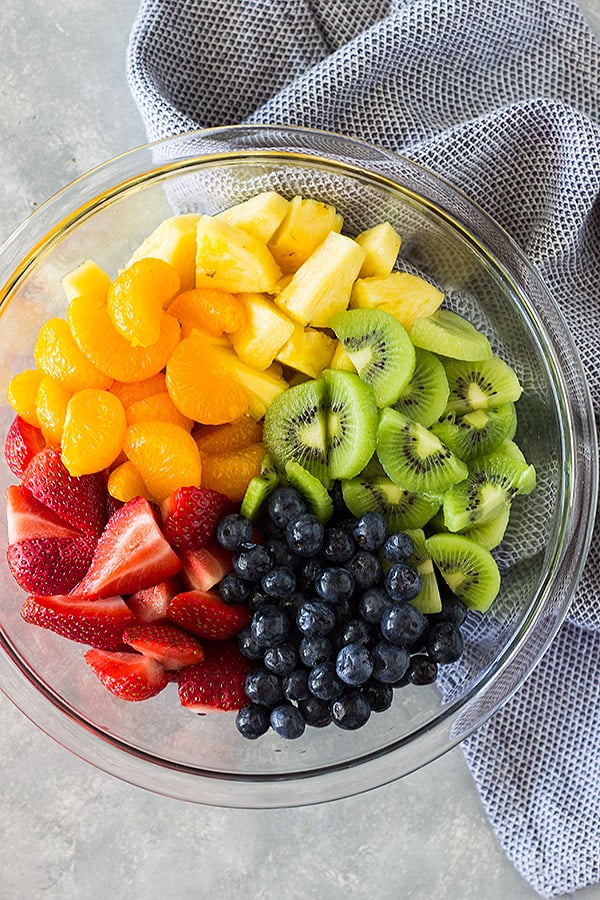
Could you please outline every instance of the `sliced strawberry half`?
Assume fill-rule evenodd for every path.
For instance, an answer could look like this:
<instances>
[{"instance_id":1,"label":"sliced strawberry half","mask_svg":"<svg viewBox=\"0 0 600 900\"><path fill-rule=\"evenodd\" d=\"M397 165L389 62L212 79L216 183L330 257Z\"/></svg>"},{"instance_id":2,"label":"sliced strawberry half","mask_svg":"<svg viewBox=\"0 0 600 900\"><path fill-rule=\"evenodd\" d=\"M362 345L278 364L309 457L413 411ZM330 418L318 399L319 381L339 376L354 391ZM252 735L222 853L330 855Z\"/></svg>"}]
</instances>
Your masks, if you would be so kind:
<instances>
[{"instance_id":1,"label":"sliced strawberry half","mask_svg":"<svg viewBox=\"0 0 600 900\"><path fill-rule=\"evenodd\" d=\"M225 640L237 634L241 628L249 624L250 620L250 613L243 605L226 605L216 593L194 590L176 595L171 601L167 609L167 617L184 629L203 638L213 641Z\"/></svg>"},{"instance_id":2,"label":"sliced strawberry half","mask_svg":"<svg viewBox=\"0 0 600 900\"><path fill-rule=\"evenodd\" d=\"M45 447L45 440L40 429L28 423L17 415L8 429L4 447L5 459L12 473L19 478L23 477L24 472L31 459Z\"/></svg>"},{"instance_id":3,"label":"sliced strawberry half","mask_svg":"<svg viewBox=\"0 0 600 900\"><path fill-rule=\"evenodd\" d=\"M131 625L126 628L122 639L137 651L159 661L167 670L176 670L200 662L204 659L204 650L199 641L176 626L168 623L137 624Z\"/></svg>"},{"instance_id":4,"label":"sliced strawberry half","mask_svg":"<svg viewBox=\"0 0 600 900\"><path fill-rule=\"evenodd\" d=\"M236 644L231 641L224 641L205 646L205 659L201 663L181 669L178 678L178 688L180 703L185 707L200 713L217 710L227 711L236 710L248 702L244 690L244 684L252 663L241 655Z\"/></svg>"},{"instance_id":5,"label":"sliced strawberry half","mask_svg":"<svg viewBox=\"0 0 600 900\"><path fill-rule=\"evenodd\" d=\"M23 475L23 484L39 502L46 506L71 525L86 534L97 537L102 531L106 521L106 480L102 474L98 473L76 477L71 476L61 461L60 447L48 446L33 457L29 463Z\"/></svg>"},{"instance_id":6,"label":"sliced strawberry half","mask_svg":"<svg viewBox=\"0 0 600 900\"><path fill-rule=\"evenodd\" d=\"M188 587L193 590L207 591L219 583L226 573L232 571L232 553L225 549L215 541L206 547L195 550L185 550L179 551L179 557L183 566L183 579Z\"/></svg>"},{"instance_id":7,"label":"sliced strawberry half","mask_svg":"<svg viewBox=\"0 0 600 900\"><path fill-rule=\"evenodd\" d=\"M180 569L181 563L162 533L150 504L143 497L136 497L128 502L113 514L99 540L89 568L77 589L77 593L86 596L109 596L115 594L128 594L150 587L171 577Z\"/></svg>"},{"instance_id":8,"label":"sliced strawberry half","mask_svg":"<svg viewBox=\"0 0 600 900\"><path fill-rule=\"evenodd\" d=\"M52 596L29 596L21 609L22 618L29 623L48 629L68 639L94 647L109 650L116 650L123 647L123 633L125 628L134 621L133 614L120 596L116 596L92 601L82 599L72 595L56 595Z\"/></svg>"},{"instance_id":9,"label":"sliced strawberry half","mask_svg":"<svg viewBox=\"0 0 600 900\"><path fill-rule=\"evenodd\" d=\"M82 533L55 514L48 507L37 501L29 491L21 485L11 485L7 488L6 497L6 507L8 544L25 539L54 537L73 538L82 537Z\"/></svg>"},{"instance_id":10,"label":"sliced strawberry half","mask_svg":"<svg viewBox=\"0 0 600 900\"><path fill-rule=\"evenodd\" d=\"M126 603L132 611L136 620L142 623L149 623L166 618L169 603L174 596L181 591L182 586L179 579L175 577L136 592L126 597Z\"/></svg>"},{"instance_id":11,"label":"sliced strawberry half","mask_svg":"<svg viewBox=\"0 0 600 900\"><path fill-rule=\"evenodd\" d=\"M224 514L232 509L232 502L221 493L207 488L190 486L177 489L161 504L161 511L163 530L168 541L175 550L195 550L204 547L214 539L217 523Z\"/></svg>"},{"instance_id":12,"label":"sliced strawberry half","mask_svg":"<svg viewBox=\"0 0 600 900\"><path fill-rule=\"evenodd\" d=\"M96 544L96 538L81 536L77 538L57 537L35 538L17 541L9 545L7 552L8 565L14 578L21 587L29 593L41 595L66 594L75 587L89 567Z\"/></svg>"},{"instance_id":13,"label":"sliced strawberry half","mask_svg":"<svg viewBox=\"0 0 600 900\"><path fill-rule=\"evenodd\" d=\"M170 679L163 666L155 660L141 654L131 652L109 651L98 649L90 649L85 655L85 661L99 680L112 694L121 699L134 702L148 699L156 695L166 687Z\"/></svg>"}]
</instances>

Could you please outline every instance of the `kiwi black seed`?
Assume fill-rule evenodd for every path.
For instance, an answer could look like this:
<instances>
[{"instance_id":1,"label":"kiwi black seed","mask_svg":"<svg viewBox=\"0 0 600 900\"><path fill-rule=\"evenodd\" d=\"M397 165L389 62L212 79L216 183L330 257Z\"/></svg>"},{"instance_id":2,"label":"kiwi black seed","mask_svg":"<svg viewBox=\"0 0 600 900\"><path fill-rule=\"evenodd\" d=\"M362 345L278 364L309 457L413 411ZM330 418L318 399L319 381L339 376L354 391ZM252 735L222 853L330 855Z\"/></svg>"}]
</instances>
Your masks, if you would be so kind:
<instances>
[{"instance_id":1,"label":"kiwi black seed","mask_svg":"<svg viewBox=\"0 0 600 900\"><path fill-rule=\"evenodd\" d=\"M522 388L514 371L509 365L497 356L477 361L443 360L450 389L446 412L453 412L459 416L476 409L483 409L517 401L522 393Z\"/></svg>"},{"instance_id":2,"label":"kiwi black seed","mask_svg":"<svg viewBox=\"0 0 600 900\"><path fill-rule=\"evenodd\" d=\"M483 612L487 610L497 595L500 588L500 573L497 565L489 550L478 543L462 535L440 533L427 538L425 544L436 568L452 592L470 608Z\"/></svg>"},{"instance_id":3,"label":"kiwi black seed","mask_svg":"<svg viewBox=\"0 0 600 900\"><path fill-rule=\"evenodd\" d=\"M395 409L410 419L418 422L426 427L430 427L444 412L449 394L448 380L443 366L439 359L432 353L419 347L415 349L416 364L412 378L393 405Z\"/></svg>"},{"instance_id":4,"label":"kiwi black seed","mask_svg":"<svg viewBox=\"0 0 600 900\"><path fill-rule=\"evenodd\" d=\"M361 379L372 387L377 405L382 408L395 402L412 377L416 363L414 347L407 333L398 320L388 313L377 309L354 309L339 313L332 318L331 327L341 342L346 353L354 365Z\"/></svg>"},{"instance_id":5,"label":"kiwi black seed","mask_svg":"<svg viewBox=\"0 0 600 900\"><path fill-rule=\"evenodd\" d=\"M433 494L441 493L454 484L466 478L468 471L466 464L451 452L433 432L410 420L395 410L388 408L383 410L380 419L377 441L377 455L387 475L397 484L409 491Z\"/></svg>"},{"instance_id":6,"label":"kiwi black seed","mask_svg":"<svg viewBox=\"0 0 600 900\"><path fill-rule=\"evenodd\" d=\"M352 478L362 471L375 452L379 414L372 389L356 374L346 371L325 370L322 376L326 387L326 434L329 475L333 479Z\"/></svg>"},{"instance_id":7,"label":"kiwi black seed","mask_svg":"<svg viewBox=\"0 0 600 900\"><path fill-rule=\"evenodd\" d=\"M265 415L263 431L263 441L275 464L283 470L288 460L295 460L326 486L330 484L328 469L326 393L325 382L321 379L316 379L289 388L278 395L273 401Z\"/></svg>"},{"instance_id":8,"label":"kiwi black seed","mask_svg":"<svg viewBox=\"0 0 600 900\"><path fill-rule=\"evenodd\" d=\"M431 429L457 456L466 461L491 452L496 449L509 433L515 419L514 404L509 403L496 407L474 410L458 417L455 412L449 412L438 422L431 425Z\"/></svg>"}]
</instances>

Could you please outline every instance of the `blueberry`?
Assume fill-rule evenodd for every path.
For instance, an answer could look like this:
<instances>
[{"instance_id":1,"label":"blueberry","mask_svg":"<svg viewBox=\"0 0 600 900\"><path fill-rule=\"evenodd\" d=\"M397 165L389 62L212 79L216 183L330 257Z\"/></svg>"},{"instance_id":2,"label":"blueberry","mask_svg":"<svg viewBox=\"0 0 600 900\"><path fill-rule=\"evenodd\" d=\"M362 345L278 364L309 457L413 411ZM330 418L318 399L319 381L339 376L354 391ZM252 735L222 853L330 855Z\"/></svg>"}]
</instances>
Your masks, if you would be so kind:
<instances>
[{"instance_id":1,"label":"blueberry","mask_svg":"<svg viewBox=\"0 0 600 900\"><path fill-rule=\"evenodd\" d=\"M273 568L264 574L261 580L261 587L264 592L271 597L280 598L285 597L293 593L296 588L296 577L293 571L286 567L282 566Z\"/></svg>"},{"instance_id":2,"label":"blueberry","mask_svg":"<svg viewBox=\"0 0 600 900\"><path fill-rule=\"evenodd\" d=\"M373 663L373 677L378 681L388 684L393 684L403 677L406 673L410 664L410 655L407 649L403 646L392 644L384 640L378 643L371 651Z\"/></svg>"},{"instance_id":3,"label":"blueberry","mask_svg":"<svg viewBox=\"0 0 600 900\"><path fill-rule=\"evenodd\" d=\"M409 646L417 641L426 632L428 625L426 618L422 613L409 603L395 603L383 612L381 623L381 632L384 638L394 644Z\"/></svg>"},{"instance_id":4,"label":"blueberry","mask_svg":"<svg viewBox=\"0 0 600 900\"><path fill-rule=\"evenodd\" d=\"M281 608L287 610L291 618L295 620L297 611L306 600L305 594L299 591L295 591L292 593L279 599L278 604Z\"/></svg>"},{"instance_id":5,"label":"blueberry","mask_svg":"<svg viewBox=\"0 0 600 900\"><path fill-rule=\"evenodd\" d=\"M337 676L335 663L329 660L314 666L310 671L308 677L308 686L310 693L321 699L330 701L340 696L344 688L342 681Z\"/></svg>"},{"instance_id":6,"label":"blueberry","mask_svg":"<svg viewBox=\"0 0 600 900\"><path fill-rule=\"evenodd\" d=\"M310 668L331 658L333 654L333 649L330 640L326 637L304 637L300 640L298 651L301 662L306 666Z\"/></svg>"},{"instance_id":7,"label":"blueberry","mask_svg":"<svg viewBox=\"0 0 600 900\"><path fill-rule=\"evenodd\" d=\"M305 513L286 524L286 541L293 552L302 557L311 557L317 555L322 548L324 536L324 527L321 521L311 513Z\"/></svg>"},{"instance_id":8,"label":"blueberry","mask_svg":"<svg viewBox=\"0 0 600 900\"><path fill-rule=\"evenodd\" d=\"M372 643L372 632L367 622L362 619L356 619L354 618L349 620L340 628L335 633L333 637L335 646L339 651L345 644L358 643L368 646Z\"/></svg>"},{"instance_id":9,"label":"blueberry","mask_svg":"<svg viewBox=\"0 0 600 900\"><path fill-rule=\"evenodd\" d=\"M442 608L440 612L428 616L430 623L444 621L448 621L458 627L462 625L468 615L469 610L465 603L453 594L448 594L441 597Z\"/></svg>"},{"instance_id":10,"label":"blueberry","mask_svg":"<svg viewBox=\"0 0 600 900\"><path fill-rule=\"evenodd\" d=\"M253 588L251 596L248 602L248 607L251 612L255 612L264 605L273 603L273 598L270 597L259 588Z\"/></svg>"},{"instance_id":11,"label":"blueberry","mask_svg":"<svg viewBox=\"0 0 600 900\"><path fill-rule=\"evenodd\" d=\"M353 575L357 589L364 590L378 585L382 579L383 575L381 564L377 556L365 550L360 550L344 565Z\"/></svg>"},{"instance_id":12,"label":"blueberry","mask_svg":"<svg viewBox=\"0 0 600 900\"><path fill-rule=\"evenodd\" d=\"M268 514L272 522L278 527L284 529L291 520L296 519L307 511L307 506L305 500L297 490L293 488L283 486L275 489L268 499L267 504L267 508Z\"/></svg>"},{"instance_id":13,"label":"blueberry","mask_svg":"<svg viewBox=\"0 0 600 900\"><path fill-rule=\"evenodd\" d=\"M410 666L407 673L408 680L413 684L420 685L430 684L436 681L438 672L437 663L425 654L417 654L411 657Z\"/></svg>"},{"instance_id":14,"label":"blueberry","mask_svg":"<svg viewBox=\"0 0 600 900\"><path fill-rule=\"evenodd\" d=\"M402 532L398 532L391 535L385 540L382 550L384 557L391 562L406 562L414 552L414 544L412 539L409 535Z\"/></svg>"},{"instance_id":15,"label":"blueberry","mask_svg":"<svg viewBox=\"0 0 600 900\"><path fill-rule=\"evenodd\" d=\"M365 621L372 624L379 625L384 611L392 605L392 601L388 593L382 587L373 587L364 592L360 598L358 607L360 614Z\"/></svg>"},{"instance_id":16,"label":"blueberry","mask_svg":"<svg viewBox=\"0 0 600 900\"><path fill-rule=\"evenodd\" d=\"M246 738L251 740L256 739L264 734L268 731L270 724L270 719L268 711L265 707L258 706L254 704L250 704L241 708L238 712L236 718L235 723L241 735Z\"/></svg>"},{"instance_id":17,"label":"blueberry","mask_svg":"<svg viewBox=\"0 0 600 900\"><path fill-rule=\"evenodd\" d=\"M369 651L365 645L357 642L355 643L350 643L341 648L336 658L336 672L341 681L351 686L359 686L367 682L373 673L373 660Z\"/></svg>"},{"instance_id":18,"label":"blueberry","mask_svg":"<svg viewBox=\"0 0 600 900\"><path fill-rule=\"evenodd\" d=\"M320 575L324 569L324 567L320 559L313 557L301 560L298 572L298 584L306 593L313 593L315 581Z\"/></svg>"},{"instance_id":19,"label":"blueberry","mask_svg":"<svg viewBox=\"0 0 600 900\"><path fill-rule=\"evenodd\" d=\"M273 730L283 738L288 740L300 738L305 730L305 720L301 712L294 706L290 704L282 704L272 709L270 716L270 723Z\"/></svg>"},{"instance_id":20,"label":"blueberry","mask_svg":"<svg viewBox=\"0 0 600 900\"><path fill-rule=\"evenodd\" d=\"M333 630L335 623L335 615L331 605L322 600L315 599L305 601L298 610L296 617L296 624L299 630L307 637L320 637L326 635Z\"/></svg>"},{"instance_id":21,"label":"blueberry","mask_svg":"<svg viewBox=\"0 0 600 900\"><path fill-rule=\"evenodd\" d=\"M368 551L378 551L386 539L387 529L386 520L382 513L375 511L367 511L358 518L353 529L353 536L358 546Z\"/></svg>"},{"instance_id":22,"label":"blueberry","mask_svg":"<svg viewBox=\"0 0 600 900\"><path fill-rule=\"evenodd\" d=\"M216 533L216 539L223 547L229 550L235 550L240 544L251 542L253 535L253 526L249 519L239 514L233 513L221 518L217 524Z\"/></svg>"},{"instance_id":23,"label":"blueberry","mask_svg":"<svg viewBox=\"0 0 600 900\"><path fill-rule=\"evenodd\" d=\"M282 699L282 689L280 679L274 674L261 667L253 670L248 674L245 680L245 694L252 703L270 708L276 706Z\"/></svg>"},{"instance_id":24,"label":"blueberry","mask_svg":"<svg viewBox=\"0 0 600 900\"><path fill-rule=\"evenodd\" d=\"M293 671L296 666L298 657L296 647L292 644L286 643L275 647L271 647L266 650L264 654L264 667L278 676L287 675Z\"/></svg>"},{"instance_id":25,"label":"blueberry","mask_svg":"<svg viewBox=\"0 0 600 900\"><path fill-rule=\"evenodd\" d=\"M355 542L351 534L346 530L336 525L325 528L324 540L322 550L322 555L327 562L335 564L340 564L346 562L352 557L356 550Z\"/></svg>"},{"instance_id":26,"label":"blueberry","mask_svg":"<svg viewBox=\"0 0 600 900\"><path fill-rule=\"evenodd\" d=\"M307 725L318 728L327 726L331 723L330 706L329 702L311 695L305 699L298 700L298 708L302 714Z\"/></svg>"},{"instance_id":27,"label":"blueberry","mask_svg":"<svg viewBox=\"0 0 600 900\"><path fill-rule=\"evenodd\" d=\"M266 540L264 545L270 553L274 566L283 566L294 571L299 568L300 560L290 549L284 537L271 537Z\"/></svg>"},{"instance_id":28,"label":"blueberry","mask_svg":"<svg viewBox=\"0 0 600 900\"><path fill-rule=\"evenodd\" d=\"M341 696L333 701L330 706L330 712L333 723L345 730L355 730L365 725L369 718L371 713L371 708L367 698L362 691L355 689L350 689L345 691Z\"/></svg>"},{"instance_id":29,"label":"blueberry","mask_svg":"<svg viewBox=\"0 0 600 900\"><path fill-rule=\"evenodd\" d=\"M315 592L318 596L327 601L335 604L351 598L354 592L355 583L353 575L346 569L342 567L330 567L325 569L315 580Z\"/></svg>"},{"instance_id":30,"label":"blueberry","mask_svg":"<svg viewBox=\"0 0 600 900\"><path fill-rule=\"evenodd\" d=\"M459 629L450 622L441 622L432 625L429 630L426 641L427 647L427 651L431 659L440 664L445 664L453 662L459 659L463 652L464 644L462 636Z\"/></svg>"},{"instance_id":31,"label":"blueberry","mask_svg":"<svg viewBox=\"0 0 600 900\"><path fill-rule=\"evenodd\" d=\"M352 599L345 599L335 603L333 607L336 621L336 627L340 627L354 617L355 613L354 604Z\"/></svg>"},{"instance_id":32,"label":"blueberry","mask_svg":"<svg viewBox=\"0 0 600 900\"><path fill-rule=\"evenodd\" d=\"M221 599L227 604L248 603L253 593L253 587L252 583L243 578L235 572L227 572L218 586L218 592Z\"/></svg>"},{"instance_id":33,"label":"blueberry","mask_svg":"<svg viewBox=\"0 0 600 900\"><path fill-rule=\"evenodd\" d=\"M252 636L257 644L265 648L278 646L286 641L290 627L290 620L286 611L273 604L264 604L254 613L250 627Z\"/></svg>"},{"instance_id":34,"label":"blueberry","mask_svg":"<svg viewBox=\"0 0 600 900\"><path fill-rule=\"evenodd\" d=\"M250 627L246 626L240 630L237 636L240 653L245 657L251 659L262 659L264 653L264 649L253 638Z\"/></svg>"},{"instance_id":35,"label":"blueberry","mask_svg":"<svg viewBox=\"0 0 600 900\"><path fill-rule=\"evenodd\" d=\"M262 577L272 567L272 558L267 548L262 545L249 542L246 542L239 545L234 553L232 561L234 571L243 578L250 581L259 581Z\"/></svg>"},{"instance_id":36,"label":"blueberry","mask_svg":"<svg viewBox=\"0 0 600 900\"><path fill-rule=\"evenodd\" d=\"M390 684L385 683L371 679L368 683L363 686L362 690L373 712L382 712L390 708L393 700L393 689Z\"/></svg>"},{"instance_id":37,"label":"blueberry","mask_svg":"<svg viewBox=\"0 0 600 900\"><path fill-rule=\"evenodd\" d=\"M392 599L396 601L408 601L416 597L422 589L423 582L421 573L413 566L406 563L394 563L385 575L385 587Z\"/></svg>"},{"instance_id":38,"label":"blueberry","mask_svg":"<svg viewBox=\"0 0 600 900\"><path fill-rule=\"evenodd\" d=\"M297 701L307 699L310 695L308 688L308 672L306 668L296 668L282 679L282 688L284 697L289 701Z\"/></svg>"}]
</instances>

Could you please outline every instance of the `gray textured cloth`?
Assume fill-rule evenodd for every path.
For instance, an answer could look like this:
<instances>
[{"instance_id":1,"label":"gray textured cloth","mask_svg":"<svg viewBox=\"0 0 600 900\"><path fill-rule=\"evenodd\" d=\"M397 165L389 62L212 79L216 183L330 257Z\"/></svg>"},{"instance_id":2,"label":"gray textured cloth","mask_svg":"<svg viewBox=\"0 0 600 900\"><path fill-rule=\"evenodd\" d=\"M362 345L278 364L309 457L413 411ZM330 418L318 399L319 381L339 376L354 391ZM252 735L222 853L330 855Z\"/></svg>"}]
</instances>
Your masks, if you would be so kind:
<instances>
[{"instance_id":1,"label":"gray textured cloth","mask_svg":"<svg viewBox=\"0 0 600 900\"><path fill-rule=\"evenodd\" d=\"M600 49L571 0L239 0L143 0L130 41L129 80L152 139L202 127L243 122L306 125L351 135L401 152L453 181L501 223L538 266L560 304L578 344L598 412L600 383L597 349L600 336ZM541 895L551 897L600 880L600 542L597 535L570 615L540 665L510 702L463 745L488 816L512 862Z\"/></svg>"}]
</instances>

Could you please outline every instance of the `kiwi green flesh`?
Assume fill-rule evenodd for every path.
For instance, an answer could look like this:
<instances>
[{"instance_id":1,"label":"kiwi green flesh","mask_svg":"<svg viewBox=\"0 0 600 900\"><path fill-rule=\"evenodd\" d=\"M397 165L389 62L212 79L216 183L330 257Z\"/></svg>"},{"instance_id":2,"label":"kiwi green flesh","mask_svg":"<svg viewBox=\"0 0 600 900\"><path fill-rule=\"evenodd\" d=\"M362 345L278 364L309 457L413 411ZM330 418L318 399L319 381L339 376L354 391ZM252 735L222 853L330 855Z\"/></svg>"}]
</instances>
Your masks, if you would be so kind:
<instances>
[{"instance_id":1,"label":"kiwi green flesh","mask_svg":"<svg viewBox=\"0 0 600 900\"><path fill-rule=\"evenodd\" d=\"M484 612L488 609L498 594L500 587L500 573L497 565L489 550L478 543L462 535L454 534L435 534L426 539L425 544L436 568L452 592L470 608Z\"/></svg>"},{"instance_id":2,"label":"kiwi green flesh","mask_svg":"<svg viewBox=\"0 0 600 900\"><path fill-rule=\"evenodd\" d=\"M250 481L243 497L240 510L241 514L253 521L258 515L263 505L270 495L280 483L280 478L277 472L271 468L258 475L254 476Z\"/></svg>"},{"instance_id":3,"label":"kiwi green flesh","mask_svg":"<svg viewBox=\"0 0 600 900\"><path fill-rule=\"evenodd\" d=\"M496 449L510 431L514 417L514 404L508 403L500 406L470 411L462 416L458 416L453 412L447 413L442 419L431 426L431 430L463 461L469 461L478 456L484 455Z\"/></svg>"},{"instance_id":4,"label":"kiwi green flesh","mask_svg":"<svg viewBox=\"0 0 600 900\"><path fill-rule=\"evenodd\" d=\"M459 360L477 360L492 357L492 349L486 336L461 316L448 309L441 307L430 316L417 318L410 331L410 336L414 346L433 352L441 356Z\"/></svg>"},{"instance_id":5,"label":"kiwi green flesh","mask_svg":"<svg viewBox=\"0 0 600 900\"><path fill-rule=\"evenodd\" d=\"M333 479L349 479L359 474L365 467L375 451L379 414L372 389L355 374L347 371L335 370L326 370L323 374L326 391L326 446L329 476Z\"/></svg>"},{"instance_id":6,"label":"kiwi green flesh","mask_svg":"<svg viewBox=\"0 0 600 900\"><path fill-rule=\"evenodd\" d=\"M477 526L489 521L496 516L505 504L510 504L515 494L522 493L521 484L525 481L529 487L532 467L516 459L497 453L493 453L475 460L470 465L468 478L453 486L444 494L443 503L444 522L449 531L456 532Z\"/></svg>"},{"instance_id":7,"label":"kiwi green flesh","mask_svg":"<svg viewBox=\"0 0 600 900\"><path fill-rule=\"evenodd\" d=\"M406 490L419 493L440 493L445 491L452 485L466 478L469 473L466 464L451 452L432 431L415 422L411 421L395 410L387 408L381 414L377 438L377 454L380 462L389 478Z\"/></svg>"},{"instance_id":8,"label":"kiwi green flesh","mask_svg":"<svg viewBox=\"0 0 600 900\"><path fill-rule=\"evenodd\" d=\"M333 502L329 493L322 482L296 462L291 460L286 463L285 474L289 485L299 491L306 501L309 511L323 522L327 522L333 514Z\"/></svg>"},{"instance_id":9,"label":"kiwi green flesh","mask_svg":"<svg viewBox=\"0 0 600 900\"><path fill-rule=\"evenodd\" d=\"M410 419L428 427L438 420L445 410L449 394L448 380L443 366L439 359L431 352L419 348L415 348L416 365L412 378L393 405L395 409Z\"/></svg>"},{"instance_id":10,"label":"kiwi green flesh","mask_svg":"<svg viewBox=\"0 0 600 900\"><path fill-rule=\"evenodd\" d=\"M445 413L454 412L458 417L473 410L494 407L517 401L522 393L522 388L515 373L510 366L496 355L488 359L469 361L450 359L443 361L449 385L449 396Z\"/></svg>"},{"instance_id":11,"label":"kiwi green flesh","mask_svg":"<svg viewBox=\"0 0 600 900\"><path fill-rule=\"evenodd\" d=\"M509 521L511 510L511 506L507 501L499 510L493 518L485 522L467 529L461 533L466 537L477 542L487 549L491 550L498 546L504 538Z\"/></svg>"},{"instance_id":12,"label":"kiwi green flesh","mask_svg":"<svg viewBox=\"0 0 600 900\"><path fill-rule=\"evenodd\" d=\"M422 529L407 530L407 532L413 541L414 551L408 562L417 568L423 578L423 586L419 594L409 602L425 615L440 612L442 608L441 598L437 578L431 557L427 549L425 535Z\"/></svg>"},{"instance_id":13,"label":"kiwi green flesh","mask_svg":"<svg viewBox=\"0 0 600 900\"><path fill-rule=\"evenodd\" d=\"M421 528L440 508L441 498L407 491L397 485L383 473L362 475L350 480L341 481L342 497L351 514L357 517L368 511L377 511L382 513L386 519L388 534L409 529Z\"/></svg>"},{"instance_id":14,"label":"kiwi green flesh","mask_svg":"<svg viewBox=\"0 0 600 900\"><path fill-rule=\"evenodd\" d=\"M377 405L382 408L395 402L412 377L416 363L414 346L406 331L397 319L385 311L376 309L354 309L339 313L333 317L330 324L356 369L361 379L372 387Z\"/></svg>"}]
</instances>

